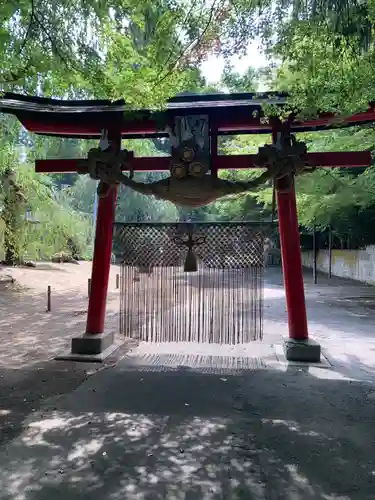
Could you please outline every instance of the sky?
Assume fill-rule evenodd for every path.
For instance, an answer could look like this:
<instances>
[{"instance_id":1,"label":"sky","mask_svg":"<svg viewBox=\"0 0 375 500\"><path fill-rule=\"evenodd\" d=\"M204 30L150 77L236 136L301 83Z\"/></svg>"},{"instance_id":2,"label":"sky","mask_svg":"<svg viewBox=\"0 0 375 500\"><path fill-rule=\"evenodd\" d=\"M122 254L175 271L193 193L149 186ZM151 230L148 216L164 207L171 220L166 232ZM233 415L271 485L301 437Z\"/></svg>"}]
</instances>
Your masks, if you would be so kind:
<instances>
[{"instance_id":1,"label":"sky","mask_svg":"<svg viewBox=\"0 0 375 500\"><path fill-rule=\"evenodd\" d=\"M255 40L248 45L247 55L241 58L237 57L230 58L233 65L234 71L241 73L245 72L250 65L255 68L259 68L267 65L267 61L259 46L260 42ZM201 65L201 69L204 76L209 84L217 83L220 79L224 66L224 58L211 56Z\"/></svg>"}]
</instances>

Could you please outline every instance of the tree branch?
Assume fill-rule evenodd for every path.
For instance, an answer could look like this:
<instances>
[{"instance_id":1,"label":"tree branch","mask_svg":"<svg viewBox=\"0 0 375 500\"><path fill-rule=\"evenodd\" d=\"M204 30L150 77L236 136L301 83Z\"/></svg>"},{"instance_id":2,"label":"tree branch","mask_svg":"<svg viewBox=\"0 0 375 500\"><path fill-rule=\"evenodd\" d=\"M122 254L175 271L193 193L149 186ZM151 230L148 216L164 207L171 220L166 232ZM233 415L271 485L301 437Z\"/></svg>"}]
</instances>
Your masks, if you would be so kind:
<instances>
[{"instance_id":1,"label":"tree branch","mask_svg":"<svg viewBox=\"0 0 375 500\"><path fill-rule=\"evenodd\" d=\"M28 67L28 65L25 65L23 69L16 72L10 71L9 72L9 76L2 76L2 80L0 80L0 84L9 84L14 83L20 80L26 75Z\"/></svg>"},{"instance_id":2,"label":"tree branch","mask_svg":"<svg viewBox=\"0 0 375 500\"><path fill-rule=\"evenodd\" d=\"M34 0L31 0L31 11L30 18L27 30L23 41L19 49L18 54L20 55L24 49L28 41L32 26L33 26L34 19L35 7Z\"/></svg>"},{"instance_id":3,"label":"tree branch","mask_svg":"<svg viewBox=\"0 0 375 500\"><path fill-rule=\"evenodd\" d=\"M152 86L152 91L156 89L156 87L165 81L173 72L175 68L178 63L184 56L188 51L195 47L199 46L207 32L210 26L214 16L215 8L216 4L218 0L214 0L210 10L209 17L208 21L205 26L202 33L192 42L186 47L182 51L172 64L166 74L156 81L153 87Z\"/></svg>"},{"instance_id":4,"label":"tree branch","mask_svg":"<svg viewBox=\"0 0 375 500\"><path fill-rule=\"evenodd\" d=\"M52 52L56 52L55 53L61 60L66 67L67 69L71 69L72 66L70 66L65 58L61 53L58 47L56 42L50 34L44 25L37 16L38 15L34 14L34 18L49 41L51 45Z\"/></svg>"},{"instance_id":5,"label":"tree branch","mask_svg":"<svg viewBox=\"0 0 375 500\"><path fill-rule=\"evenodd\" d=\"M190 15L194 8L196 4L197 0L194 0L182 23L182 25L185 25L188 20ZM167 66L172 58L174 51L173 53L173 48L169 53L168 57L167 58L164 63L165 66ZM178 42L178 34L177 34L173 45L177 44Z\"/></svg>"}]
</instances>

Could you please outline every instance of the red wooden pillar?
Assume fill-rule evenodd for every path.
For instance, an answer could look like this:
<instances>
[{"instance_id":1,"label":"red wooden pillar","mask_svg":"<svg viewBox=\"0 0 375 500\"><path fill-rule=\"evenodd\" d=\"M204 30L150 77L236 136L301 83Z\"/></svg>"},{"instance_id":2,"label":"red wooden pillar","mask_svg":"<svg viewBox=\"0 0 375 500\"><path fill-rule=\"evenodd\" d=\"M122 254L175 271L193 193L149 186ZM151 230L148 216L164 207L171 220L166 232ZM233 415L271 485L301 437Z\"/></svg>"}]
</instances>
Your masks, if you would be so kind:
<instances>
[{"instance_id":1,"label":"red wooden pillar","mask_svg":"<svg viewBox=\"0 0 375 500\"><path fill-rule=\"evenodd\" d=\"M107 296L112 250L112 242L113 226L115 215L115 211L117 191L117 187L112 187L107 196L103 198L99 198L96 225L96 231L92 266L91 285L91 290L89 299L86 334L99 334L104 332L104 328ZM108 137L111 148L116 151L120 151L121 145L121 134L109 130Z\"/></svg>"},{"instance_id":2,"label":"red wooden pillar","mask_svg":"<svg viewBox=\"0 0 375 500\"><path fill-rule=\"evenodd\" d=\"M282 263L288 318L289 338L295 340L308 340L308 333L307 320L302 267L299 230L297 213L295 187L293 177L288 177L279 180L276 185L276 190L280 239ZM277 133L280 128L276 125L273 131L273 143L275 144L277 140Z\"/></svg>"}]
</instances>

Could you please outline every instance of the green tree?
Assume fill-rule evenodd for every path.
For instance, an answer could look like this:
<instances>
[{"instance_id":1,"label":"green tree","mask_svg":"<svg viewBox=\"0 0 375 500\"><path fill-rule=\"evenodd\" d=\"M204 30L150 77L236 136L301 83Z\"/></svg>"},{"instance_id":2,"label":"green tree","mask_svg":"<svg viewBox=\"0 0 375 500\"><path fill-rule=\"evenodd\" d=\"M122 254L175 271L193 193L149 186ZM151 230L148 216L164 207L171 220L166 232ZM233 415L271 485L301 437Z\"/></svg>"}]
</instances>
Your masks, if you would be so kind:
<instances>
[{"instance_id":1,"label":"green tree","mask_svg":"<svg viewBox=\"0 0 375 500\"><path fill-rule=\"evenodd\" d=\"M294 26L292 33L275 46L274 51L283 61L278 71L273 87L290 92L290 101L292 109L296 110L304 116L313 116L322 111L333 111L339 114L348 114L368 109L368 103L375 98L375 92L373 83L375 75L374 70L374 50L370 49L366 52L359 53L355 44L342 35L333 34L328 28L318 27L302 22Z\"/></svg>"},{"instance_id":2,"label":"green tree","mask_svg":"<svg viewBox=\"0 0 375 500\"><path fill-rule=\"evenodd\" d=\"M200 78L197 66L205 55L218 41L217 29L221 11L199 2L195 5L167 0L137 2L113 0L106 2L65 0L56 2L25 0L20 2L7 2L0 7L0 14L2 31L0 39L0 90L16 90L47 95L79 98L86 96L102 97L116 99L125 97L129 106L153 106L163 104L167 98L194 85Z\"/></svg>"},{"instance_id":3,"label":"green tree","mask_svg":"<svg viewBox=\"0 0 375 500\"><path fill-rule=\"evenodd\" d=\"M90 240L91 224L80 214L74 211L58 191L50 176L35 173L31 160L33 156L30 150L35 147L35 135L32 140L30 135L21 130L19 123L12 116L2 115L0 122L0 222L3 259L9 264L15 264L23 261L27 258L49 258L53 253L67 248L67 239L77 238L79 247L84 255ZM38 143L38 150L43 158L42 144ZM26 219L26 213L31 214L32 220L35 224Z\"/></svg>"},{"instance_id":4,"label":"green tree","mask_svg":"<svg viewBox=\"0 0 375 500\"><path fill-rule=\"evenodd\" d=\"M1 213L3 224L3 228L4 234L3 238L4 244L4 260L7 265L16 265L21 263L23 259L23 237L25 221L25 196L21 186L18 181L16 171L13 169L9 160L12 156L8 155L6 159L8 164L2 170L0 178L0 182L2 191L2 209Z\"/></svg>"},{"instance_id":5,"label":"green tree","mask_svg":"<svg viewBox=\"0 0 375 500\"><path fill-rule=\"evenodd\" d=\"M242 74L233 71L233 68L229 65L227 65L224 70L221 80L221 84L229 90L229 92L256 92L258 85L259 73L254 68L250 67Z\"/></svg>"}]
</instances>

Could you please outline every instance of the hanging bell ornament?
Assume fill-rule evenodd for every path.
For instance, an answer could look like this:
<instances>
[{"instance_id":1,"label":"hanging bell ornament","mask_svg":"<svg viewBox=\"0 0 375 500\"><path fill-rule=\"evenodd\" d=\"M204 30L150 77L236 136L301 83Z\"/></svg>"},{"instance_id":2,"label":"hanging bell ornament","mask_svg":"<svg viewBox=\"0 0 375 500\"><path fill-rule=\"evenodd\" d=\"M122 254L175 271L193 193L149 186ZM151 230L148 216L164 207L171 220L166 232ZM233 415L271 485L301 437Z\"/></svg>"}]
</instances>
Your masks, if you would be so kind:
<instances>
[{"instance_id":1,"label":"hanging bell ornament","mask_svg":"<svg viewBox=\"0 0 375 500\"><path fill-rule=\"evenodd\" d=\"M195 255L191 248L189 249L186 256L184 267L184 272L196 272L198 271L197 260Z\"/></svg>"}]
</instances>

